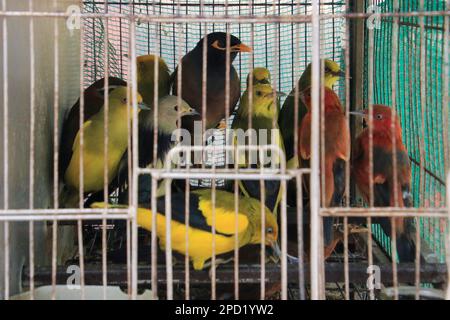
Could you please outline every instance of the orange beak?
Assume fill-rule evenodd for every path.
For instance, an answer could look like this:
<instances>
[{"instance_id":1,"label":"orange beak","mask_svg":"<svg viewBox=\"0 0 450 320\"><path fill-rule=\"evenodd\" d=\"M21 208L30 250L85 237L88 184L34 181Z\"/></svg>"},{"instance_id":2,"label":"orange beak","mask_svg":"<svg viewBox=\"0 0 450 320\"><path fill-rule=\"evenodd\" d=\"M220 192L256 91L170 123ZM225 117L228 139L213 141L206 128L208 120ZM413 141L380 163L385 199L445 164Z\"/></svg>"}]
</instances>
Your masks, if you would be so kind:
<instances>
[{"instance_id":1,"label":"orange beak","mask_svg":"<svg viewBox=\"0 0 450 320\"><path fill-rule=\"evenodd\" d=\"M235 52L252 52L252 48L242 43L241 44L235 45L231 47L232 51Z\"/></svg>"}]
</instances>

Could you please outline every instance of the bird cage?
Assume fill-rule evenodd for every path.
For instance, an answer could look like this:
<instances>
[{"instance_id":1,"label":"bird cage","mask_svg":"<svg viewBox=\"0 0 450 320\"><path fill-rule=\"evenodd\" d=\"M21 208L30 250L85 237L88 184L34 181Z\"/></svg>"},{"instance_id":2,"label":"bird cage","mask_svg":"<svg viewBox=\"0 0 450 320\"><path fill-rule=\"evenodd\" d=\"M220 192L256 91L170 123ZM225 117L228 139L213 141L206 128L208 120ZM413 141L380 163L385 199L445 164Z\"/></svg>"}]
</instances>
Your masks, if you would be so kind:
<instances>
[{"instance_id":1,"label":"bird cage","mask_svg":"<svg viewBox=\"0 0 450 320\"><path fill-rule=\"evenodd\" d=\"M0 299L227 299L399 299L403 297L449 299L447 268L449 252L449 201L446 189L449 184L449 56L450 2L443 0L327 0L270 1L212 0L185 1L3 0L0 11L2 126L0 133L0 182ZM226 39L222 48L226 57L224 98L230 101L231 63L240 81L240 97L255 89L255 69L267 68L275 107L279 103L272 122L273 128L286 129L278 122L291 98L294 115L286 120L295 127L289 147L299 160L293 165L287 148L272 144L242 147L241 152L255 151L261 161L265 151L280 156L276 167L241 167L229 161L228 155L240 155L234 145L227 144L227 136L245 103L244 98L224 110L222 126L198 144L170 147L162 167L139 165L140 146L139 73L136 62L139 56L156 55L164 60L170 73L171 93L175 94L174 86L189 81L176 66L206 35L223 31ZM102 191L84 193L85 165L78 169L79 184L76 204L66 207L60 197L67 179L60 165L65 142L64 133L72 106L77 105L77 135L69 152L92 142L84 119L91 102L86 94L93 84L110 78L95 89L100 92L104 111L96 159L112 158L109 132L115 130L110 114L117 87L126 88L125 104L132 111L123 118L126 147L122 159L126 165L126 182L121 186L108 181L109 166L102 168ZM340 101L344 129L349 131L348 157L342 157L341 175L333 190L343 189L335 205L326 204L328 141L332 137L337 145L346 140L343 131L330 138L327 129L336 124L326 120L329 95ZM221 247L213 240L209 267L197 268L187 252L196 231L177 236L185 248L179 252L170 219L187 228L198 228L209 240L227 236L235 241L224 256L215 253ZM390 116L399 118L401 139L393 143L392 154L380 167L375 147L382 148L375 135L378 105L390 106ZM256 242L240 247L237 234L240 203L250 203L258 208ZM393 178L392 187L374 171L392 167L391 175L396 177L403 164L410 167L408 190L393 194L384 207L376 198L382 184L396 191L399 178ZM369 150L369 197L359 184L354 150L367 130ZM303 120L298 117L307 92L310 97L310 162L301 161ZM166 120L158 114L163 96L148 101L156 126L147 143L161 145L158 126ZM412 260L403 261L397 226L408 220L406 235L413 245ZM278 234L271 254L265 246L268 217L273 215ZM207 68L213 68L206 59L209 48L202 51L201 86L208 91ZM231 59L232 35L251 48ZM274 210L264 207L274 181L279 191ZM258 187L258 196L249 201L241 182L250 181ZM151 192L144 205L139 195L142 176ZM219 225L223 210L230 215L225 236ZM307 88L300 89L299 79L311 67ZM199 152L203 161L196 166L189 165L193 152ZM204 92L199 112L204 118L208 109ZM337 240L329 253L324 247L330 236ZM173 166L170 162L182 154L188 161ZM152 210L144 224L140 207ZM162 77L155 62L152 72L156 81ZM328 89L327 71L337 75ZM177 98L177 112L180 117L183 92ZM351 115L367 110L363 121ZM407 165L398 158L397 152L407 155ZM201 133L216 127L202 124ZM165 221L165 227L157 230L156 221ZM392 134L396 129L394 121L387 127ZM222 259L233 258L234 262L218 264ZM339 69L329 71L328 60ZM160 237L168 238L162 250ZM407 207L404 194L412 200ZM151 87L152 96L160 89ZM80 163L86 155L80 150ZM163 210L163 218L156 217Z\"/></svg>"}]
</instances>

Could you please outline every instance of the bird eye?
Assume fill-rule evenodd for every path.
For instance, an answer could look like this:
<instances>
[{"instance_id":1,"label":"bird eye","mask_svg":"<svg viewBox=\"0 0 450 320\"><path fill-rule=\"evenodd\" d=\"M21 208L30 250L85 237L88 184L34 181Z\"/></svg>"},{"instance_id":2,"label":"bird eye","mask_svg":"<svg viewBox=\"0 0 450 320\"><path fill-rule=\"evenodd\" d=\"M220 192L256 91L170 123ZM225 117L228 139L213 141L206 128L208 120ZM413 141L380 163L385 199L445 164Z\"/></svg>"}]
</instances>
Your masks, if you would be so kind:
<instances>
[{"instance_id":1,"label":"bird eye","mask_svg":"<svg viewBox=\"0 0 450 320\"><path fill-rule=\"evenodd\" d=\"M123 98L122 101L125 105L127 102L127 98Z\"/></svg>"},{"instance_id":2,"label":"bird eye","mask_svg":"<svg viewBox=\"0 0 450 320\"><path fill-rule=\"evenodd\" d=\"M266 229L266 233L268 234L272 234L273 233L273 229L274 228L270 227Z\"/></svg>"},{"instance_id":3,"label":"bird eye","mask_svg":"<svg viewBox=\"0 0 450 320\"><path fill-rule=\"evenodd\" d=\"M262 92L261 91L257 91L256 94L257 96L261 96L262 94Z\"/></svg>"},{"instance_id":4,"label":"bird eye","mask_svg":"<svg viewBox=\"0 0 450 320\"><path fill-rule=\"evenodd\" d=\"M329 67L325 67L325 73L327 73L331 72L330 68Z\"/></svg>"},{"instance_id":5,"label":"bird eye","mask_svg":"<svg viewBox=\"0 0 450 320\"><path fill-rule=\"evenodd\" d=\"M384 117L380 114L377 114L376 117L377 120L382 120L383 118Z\"/></svg>"}]
</instances>

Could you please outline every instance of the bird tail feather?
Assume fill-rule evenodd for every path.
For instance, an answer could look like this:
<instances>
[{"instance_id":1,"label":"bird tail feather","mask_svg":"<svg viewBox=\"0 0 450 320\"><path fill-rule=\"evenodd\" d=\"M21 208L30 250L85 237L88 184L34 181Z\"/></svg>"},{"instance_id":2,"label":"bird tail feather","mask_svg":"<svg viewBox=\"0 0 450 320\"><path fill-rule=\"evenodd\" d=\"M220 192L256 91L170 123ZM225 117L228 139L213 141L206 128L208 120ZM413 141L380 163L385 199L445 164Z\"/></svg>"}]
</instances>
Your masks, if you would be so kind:
<instances>
[{"instance_id":1,"label":"bird tail feather","mask_svg":"<svg viewBox=\"0 0 450 320\"><path fill-rule=\"evenodd\" d=\"M153 230L152 229L152 211L148 209L139 207L137 211L137 224L141 227L149 231ZM108 204L104 202L95 202L91 204L91 208L98 209L102 209L106 208L113 209L125 209L129 207L128 205L120 204Z\"/></svg>"}]
</instances>

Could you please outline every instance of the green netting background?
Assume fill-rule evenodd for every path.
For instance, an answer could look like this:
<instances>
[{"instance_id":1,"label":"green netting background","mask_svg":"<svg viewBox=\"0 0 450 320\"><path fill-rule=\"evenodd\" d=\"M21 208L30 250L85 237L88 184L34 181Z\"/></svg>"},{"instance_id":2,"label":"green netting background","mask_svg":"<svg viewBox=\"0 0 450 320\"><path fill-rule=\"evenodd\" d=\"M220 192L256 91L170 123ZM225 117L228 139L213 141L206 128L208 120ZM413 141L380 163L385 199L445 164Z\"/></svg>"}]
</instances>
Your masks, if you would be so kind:
<instances>
[{"instance_id":1,"label":"green netting background","mask_svg":"<svg viewBox=\"0 0 450 320\"><path fill-rule=\"evenodd\" d=\"M399 22L398 34L397 79L397 98L395 102L401 121L405 143L408 149L412 163L414 207L445 207L445 175L448 157L445 158L444 141L449 139L448 132L445 127L445 117L449 115L449 106L443 103L443 76L450 76L444 74L443 53L444 17L438 17L424 17L425 28L423 40L425 47L426 70L423 74L420 69L421 55L421 33L418 17L400 17ZM373 83L374 93L373 102L393 106L391 90L392 82L392 42L393 18L382 18L379 28L373 29L374 40ZM421 235L430 247L437 255L438 259L443 263L445 256L444 244L446 228L446 223L444 219L420 219ZM399 12L421 11L420 0L399 0ZM380 0L366 1L367 7L371 4L378 6L380 12L394 12L394 0ZM424 0L424 11L441 11L446 9L446 1L440 0ZM376 235L385 248L390 252L390 240L375 225L374 230ZM368 87L368 29L366 29L366 68L365 99L367 107L368 97L367 93ZM425 89L426 105L421 105L421 82L425 82Z\"/></svg>"}]
</instances>

